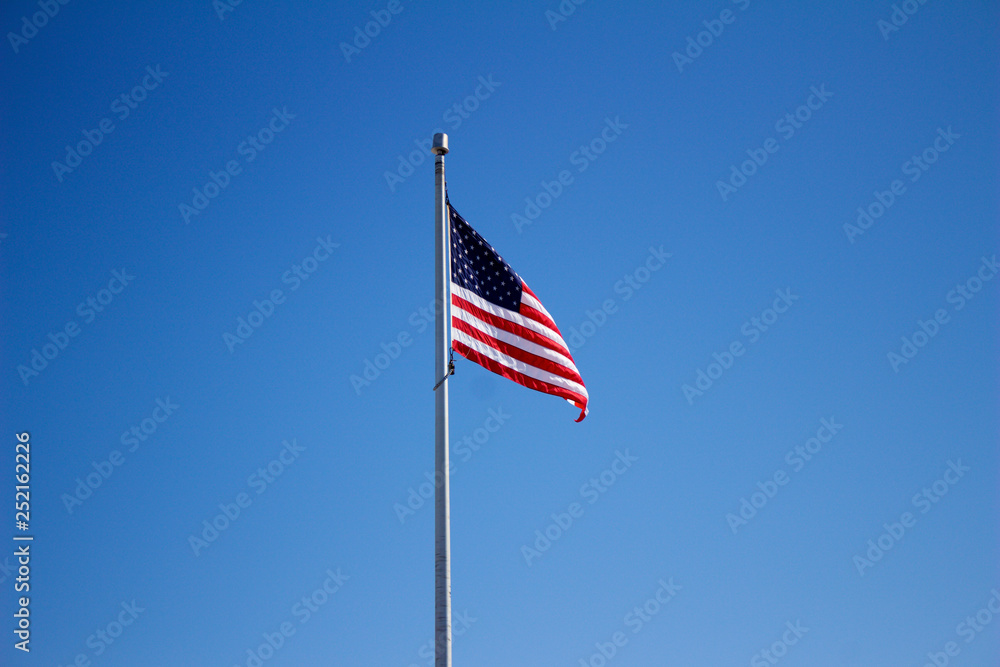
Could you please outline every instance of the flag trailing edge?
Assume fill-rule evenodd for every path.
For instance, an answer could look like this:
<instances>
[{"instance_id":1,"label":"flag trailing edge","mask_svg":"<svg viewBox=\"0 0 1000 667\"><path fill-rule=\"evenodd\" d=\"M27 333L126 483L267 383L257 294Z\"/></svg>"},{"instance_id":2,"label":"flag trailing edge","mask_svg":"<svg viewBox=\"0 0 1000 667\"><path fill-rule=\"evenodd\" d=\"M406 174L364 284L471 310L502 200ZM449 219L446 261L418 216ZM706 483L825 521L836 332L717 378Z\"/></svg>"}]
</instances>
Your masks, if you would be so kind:
<instances>
[{"instance_id":1,"label":"flag trailing edge","mask_svg":"<svg viewBox=\"0 0 1000 667\"><path fill-rule=\"evenodd\" d=\"M451 260L452 350L493 372L531 389L561 397L582 411L576 422L582 421L588 413L588 393L567 345L553 319L526 283L497 252L446 200L450 226Z\"/></svg>"}]
</instances>

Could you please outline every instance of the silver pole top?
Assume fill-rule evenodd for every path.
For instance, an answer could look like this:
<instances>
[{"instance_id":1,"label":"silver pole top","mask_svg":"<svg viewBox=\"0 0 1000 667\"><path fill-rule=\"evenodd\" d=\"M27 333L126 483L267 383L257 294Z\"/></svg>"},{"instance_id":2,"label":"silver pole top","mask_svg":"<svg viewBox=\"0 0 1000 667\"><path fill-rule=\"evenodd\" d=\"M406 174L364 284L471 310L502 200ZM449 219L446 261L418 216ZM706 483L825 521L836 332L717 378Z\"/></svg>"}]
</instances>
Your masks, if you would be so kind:
<instances>
[{"instance_id":1,"label":"silver pole top","mask_svg":"<svg viewBox=\"0 0 1000 667\"><path fill-rule=\"evenodd\" d=\"M449 152L448 143L448 135L444 133L436 133L433 137L432 152L436 155L444 155Z\"/></svg>"}]
</instances>

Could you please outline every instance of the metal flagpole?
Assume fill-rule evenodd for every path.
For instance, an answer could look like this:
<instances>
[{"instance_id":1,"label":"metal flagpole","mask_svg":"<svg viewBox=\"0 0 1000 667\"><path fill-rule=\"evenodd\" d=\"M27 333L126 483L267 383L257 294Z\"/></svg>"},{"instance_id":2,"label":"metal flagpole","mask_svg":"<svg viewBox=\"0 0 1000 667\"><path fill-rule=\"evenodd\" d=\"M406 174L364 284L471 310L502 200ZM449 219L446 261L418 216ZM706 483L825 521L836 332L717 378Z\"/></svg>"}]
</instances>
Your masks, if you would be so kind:
<instances>
[{"instance_id":1,"label":"metal flagpole","mask_svg":"<svg viewBox=\"0 0 1000 667\"><path fill-rule=\"evenodd\" d=\"M449 151L447 134L438 133L433 136L433 151L435 155L435 293L437 307L435 317L435 377L436 385L435 434L436 438L435 471L435 667L452 667L451 583L450 560L450 513L448 383L445 381L450 370L448 366L449 334L447 315L450 298L450 255L449 224L446 206L444 155Z\"/></svg>"}]
</instances>

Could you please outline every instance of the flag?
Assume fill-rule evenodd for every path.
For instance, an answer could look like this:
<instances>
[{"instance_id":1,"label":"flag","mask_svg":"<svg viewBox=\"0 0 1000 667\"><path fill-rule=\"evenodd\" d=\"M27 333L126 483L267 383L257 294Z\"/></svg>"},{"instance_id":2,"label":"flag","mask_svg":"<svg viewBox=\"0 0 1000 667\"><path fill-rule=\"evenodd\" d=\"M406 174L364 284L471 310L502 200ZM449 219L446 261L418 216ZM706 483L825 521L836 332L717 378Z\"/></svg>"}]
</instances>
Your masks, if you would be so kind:
<instances>
[{"instance_id":1,"label":"flag","mask_svg":"<svg viewBox=\"0 0 1000 667\"><path fill-rule=\"evenodd\" d=\"M448 202L447 207L450 220L451 264L452 350L491 371L531 389L561 397L581 410L578 423L587 415L588 394L567 345L552 318L529 287L492 246L469 225Z\"/></svg>"}]
</instances>

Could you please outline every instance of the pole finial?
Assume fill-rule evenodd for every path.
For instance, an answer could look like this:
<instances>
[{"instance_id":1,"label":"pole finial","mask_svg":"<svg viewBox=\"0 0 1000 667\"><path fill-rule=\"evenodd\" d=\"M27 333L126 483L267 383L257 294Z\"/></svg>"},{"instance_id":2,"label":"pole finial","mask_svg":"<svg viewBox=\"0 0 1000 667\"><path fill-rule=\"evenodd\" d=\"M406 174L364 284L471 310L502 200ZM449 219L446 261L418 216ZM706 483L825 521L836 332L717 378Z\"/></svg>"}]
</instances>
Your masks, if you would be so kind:
<instances>
[{"instance_id":1,"label":"pole finial","mask_svg":"<svg viewBox=\"0 0 1000 667\"><path fill-rule=\"evenodd\" d=\"M449 152L448 143L448 135L444 133L436 133L433 137L432 152L436 155L444 155Z\"/></svg>"}]
</instances>

